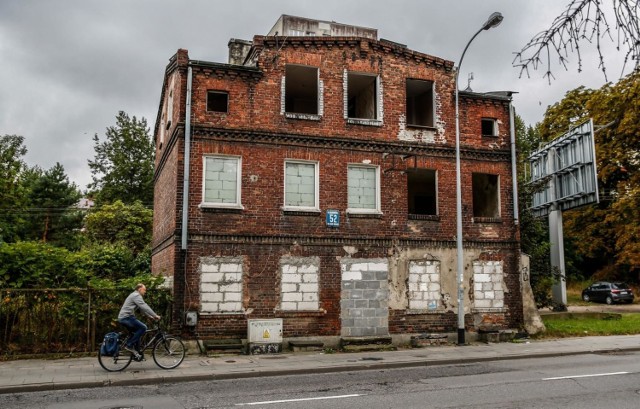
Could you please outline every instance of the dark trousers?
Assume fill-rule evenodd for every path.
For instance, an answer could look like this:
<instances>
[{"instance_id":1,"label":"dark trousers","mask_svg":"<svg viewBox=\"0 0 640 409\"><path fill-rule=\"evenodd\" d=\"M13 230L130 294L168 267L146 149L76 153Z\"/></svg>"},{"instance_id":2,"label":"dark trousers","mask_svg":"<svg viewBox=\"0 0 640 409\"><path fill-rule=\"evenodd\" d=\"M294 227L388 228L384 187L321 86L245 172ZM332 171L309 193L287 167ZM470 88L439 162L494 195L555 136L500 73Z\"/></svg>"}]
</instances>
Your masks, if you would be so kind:
<instances>
[{"instance_id":1,"label":"dark trousers","mask_svg":"<svg viewBox=\"0 0 640 409\"><path fill-rule=\"evenodd\" d=\"M129 338L127 342L127 347L133 347L137 350L141 349L140 348L140 339L147 329L147 326L143 323L135 318L136 317L126 317L118 320L121 324L125 326L132 334Z\"/></svg>"}]
</instances>

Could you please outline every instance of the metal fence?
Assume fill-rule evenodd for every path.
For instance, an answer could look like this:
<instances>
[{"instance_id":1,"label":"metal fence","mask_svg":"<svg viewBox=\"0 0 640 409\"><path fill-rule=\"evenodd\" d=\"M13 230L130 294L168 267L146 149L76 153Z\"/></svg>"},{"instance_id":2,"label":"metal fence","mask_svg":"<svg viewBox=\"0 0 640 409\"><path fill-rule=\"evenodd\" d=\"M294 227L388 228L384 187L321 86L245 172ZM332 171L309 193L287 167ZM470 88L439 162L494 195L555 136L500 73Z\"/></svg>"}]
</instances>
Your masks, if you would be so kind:
<instances>
[{"instance_id":1,"label":"metal fence","mask_svg":"<svg viewBox=\"0 0 640 409\"><path fill-rule=\"evenodd\" d=\"M103 335L107 332L121 329L114 321L117 317L120 308L131 289L57 288L53 289L0 289L0 357L4 357L27 354L88 352L96 351ZM170 321L172 304L169 289L154 289L147 292L144 300L164 319Z\"/></svg>"}]
</instances>

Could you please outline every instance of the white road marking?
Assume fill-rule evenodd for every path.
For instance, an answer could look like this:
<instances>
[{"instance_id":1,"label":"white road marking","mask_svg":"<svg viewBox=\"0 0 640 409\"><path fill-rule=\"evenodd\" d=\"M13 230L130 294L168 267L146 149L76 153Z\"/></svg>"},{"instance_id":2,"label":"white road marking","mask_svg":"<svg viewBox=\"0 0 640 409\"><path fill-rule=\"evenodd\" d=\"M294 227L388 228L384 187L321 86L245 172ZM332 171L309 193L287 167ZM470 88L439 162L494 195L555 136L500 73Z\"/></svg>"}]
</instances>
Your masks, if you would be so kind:
<instances>
[{"instance_id":1,"label":"white road marking","mask_svg":"<svg viewBox=\"0 0 640 409\"><path fill-rule=\"evenodd\" d=\"M348 395L341 395L320 397L306 398L293 399L283 400L265 401L259 402L239 403L234 406L247 406L252 405L273 404L278 403L297 402L317 400L334 399L338 399L354 397L365 396L361 394L352 394Z\"/></svg>"},{"instance_id":2,"label":"white road marking","mask_svg":"<svg viewBox=\"0 0 640 409\"><path fill-rule=\"evenodd\" d=\"M629 374L629 372L615 372L613 373L592 374L582 375L576 375L559 377L543 378L542 380L546 381L547 380L555 380L568 379L579 378L596 377L607 376L618 375Z\"/></svg>"}]
</instances>

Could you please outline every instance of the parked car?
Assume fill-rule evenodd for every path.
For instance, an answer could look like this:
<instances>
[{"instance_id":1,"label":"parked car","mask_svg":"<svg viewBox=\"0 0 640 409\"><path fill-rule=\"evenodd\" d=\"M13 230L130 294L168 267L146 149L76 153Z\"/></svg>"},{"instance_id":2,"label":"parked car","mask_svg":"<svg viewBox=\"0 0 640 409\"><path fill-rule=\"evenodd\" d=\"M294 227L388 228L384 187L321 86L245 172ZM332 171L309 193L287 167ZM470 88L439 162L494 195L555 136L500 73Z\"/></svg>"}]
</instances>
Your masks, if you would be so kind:
<instances>
[{"instance_id":1,"label":"parked car","mask_svg":"<svg viewBox=\"0 0 640 409\"><path fill-rule=\"evenodd\" d=\"M587 302L594 301L604 302L607 304L611 304L621 302L632 303L634 299L634 295L632 290L626 283L618 282L597 282L582 291L582 299Z\"/></svg>"}]
</instances>

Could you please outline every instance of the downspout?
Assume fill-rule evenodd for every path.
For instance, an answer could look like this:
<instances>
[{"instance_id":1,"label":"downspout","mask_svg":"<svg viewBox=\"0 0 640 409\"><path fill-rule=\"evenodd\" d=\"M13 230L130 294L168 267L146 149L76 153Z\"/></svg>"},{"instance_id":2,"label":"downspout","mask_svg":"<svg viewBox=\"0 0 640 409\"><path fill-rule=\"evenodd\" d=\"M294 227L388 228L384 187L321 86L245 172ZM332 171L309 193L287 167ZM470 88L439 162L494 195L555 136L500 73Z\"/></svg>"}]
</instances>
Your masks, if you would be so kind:
<instances>
[{"instance_id":1,"label":"downspout","mask_svg":"<svg viewBox=\"0 0 640 409\"><path fill-rule=\"evenodd\" d=\"M509 104L510 116L510 127L511 149L512 171L513 194L514 224L517 225L519 224L519 217L518 194L517 165L516 156L516 146L515 123L515 110L513 106L511 100Z\"/></svg>"},{"instance_id":2,"label":"downspout","mask_svg":"<svg viewBox=\"0 0 640 409\"><path fill-rule=\"evenodd\" d=\"M181 250L187 250L188 221L188 213L189 185L190 175L189 171L190 167L190 151L191 117L191 104L192 82L192 67L188 67L187 81L186 104L185 133L184 162L183 181L182 216Z\"/></svg>"}]
</instances>

